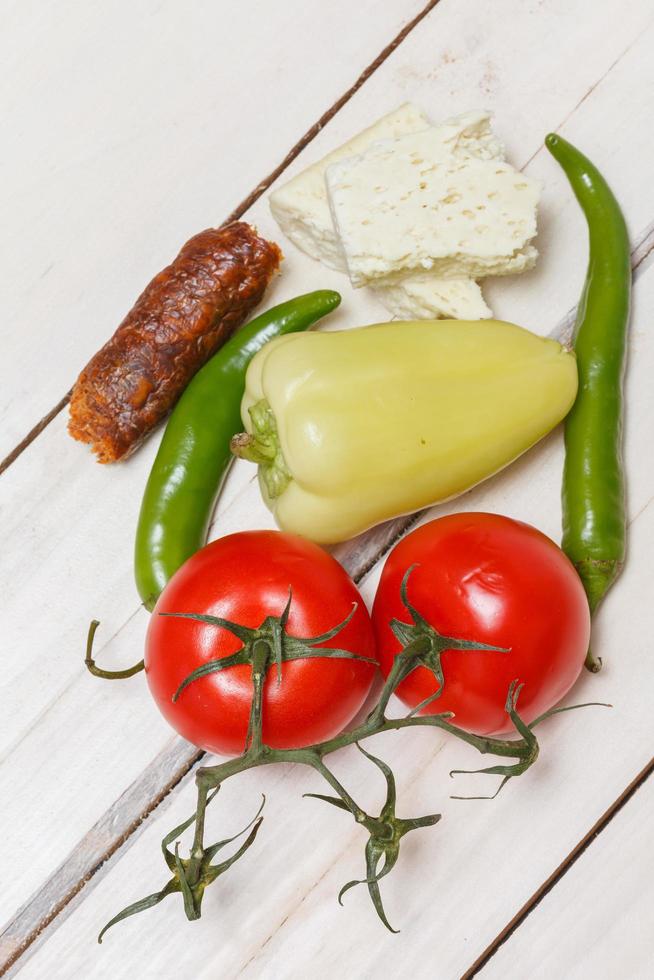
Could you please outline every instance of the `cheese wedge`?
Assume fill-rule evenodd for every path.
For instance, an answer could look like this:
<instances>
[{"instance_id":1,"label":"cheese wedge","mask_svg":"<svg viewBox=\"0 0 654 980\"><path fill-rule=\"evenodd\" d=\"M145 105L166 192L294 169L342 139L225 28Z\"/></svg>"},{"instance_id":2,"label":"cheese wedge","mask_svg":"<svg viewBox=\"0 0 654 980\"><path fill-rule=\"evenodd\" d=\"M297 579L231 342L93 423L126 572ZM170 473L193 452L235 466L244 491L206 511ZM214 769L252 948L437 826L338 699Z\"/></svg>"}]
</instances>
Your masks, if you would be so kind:
<instances>
[{"instance_id":1,"label":"cheese wedge","mask_svg":"<svg viewBox=\"0 0 654 980\"><path fill-rule=\"evenodd\" d=\"M375 141L397 137L429 127L429 120L423 111L410 103L406 103L388 114L316 163L306 169L270 195L269 204L273 216L287 237L299 248L310 256L339 271L347 271L340 244L334 229L327 199L324 177L327 166L366 150Z\"/></svg>"},{"instance_id":2,"label":"cheese wedge","mask_svg":"<svg viewBox=\"0 0 654 980\"><path fill-rule=\"evenodd\" d=\"M436 126L427 130L371 145L364 153L329 165L325 176L334 225L341 241L352 283L357 287L381 280L396 281L408 273L429 271L443 278L479 277L520 272L534 265L537 253L530 241L536 236L536 211L541 184L498 159L483 159L463 153L457 156L445 145Z\"/></svg>"}]
</instances>

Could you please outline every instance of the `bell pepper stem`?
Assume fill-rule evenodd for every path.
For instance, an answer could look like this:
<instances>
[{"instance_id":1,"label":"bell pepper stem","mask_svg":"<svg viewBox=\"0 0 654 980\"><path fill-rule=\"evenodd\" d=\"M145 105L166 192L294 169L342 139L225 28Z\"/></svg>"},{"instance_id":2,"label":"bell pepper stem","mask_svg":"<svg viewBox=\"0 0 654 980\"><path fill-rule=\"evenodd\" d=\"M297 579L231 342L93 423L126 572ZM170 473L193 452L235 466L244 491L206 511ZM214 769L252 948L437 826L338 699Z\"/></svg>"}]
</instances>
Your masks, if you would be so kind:
<instances>
[{"instance_id":1,"label":"bell pepper stem","mask_svg":"<svg viewBox=\"0 0 654 980\"><path fill-rule=\"evenodd\" d=\"M264 398L248 409L252 428L252 433L239 433L233 437L230 443L230 450L236 456L258 464L260 475L270 499L274 499L282 494L292 479L282 452L275 417L267 401Z\"/></svg>"},{"instance_id":2,"label":"bell pepper stem","mask_svg":"<svg viewBox=\"0 0 654 980\"><path fill-rule=\"evenodd\" d=\"M230 442L230 449L233 455L251 462L258 464L269 462L270 457L267 453L263 452L254 437L246 432L242 432L233 436Z\"/></svg>"}]
</instances>

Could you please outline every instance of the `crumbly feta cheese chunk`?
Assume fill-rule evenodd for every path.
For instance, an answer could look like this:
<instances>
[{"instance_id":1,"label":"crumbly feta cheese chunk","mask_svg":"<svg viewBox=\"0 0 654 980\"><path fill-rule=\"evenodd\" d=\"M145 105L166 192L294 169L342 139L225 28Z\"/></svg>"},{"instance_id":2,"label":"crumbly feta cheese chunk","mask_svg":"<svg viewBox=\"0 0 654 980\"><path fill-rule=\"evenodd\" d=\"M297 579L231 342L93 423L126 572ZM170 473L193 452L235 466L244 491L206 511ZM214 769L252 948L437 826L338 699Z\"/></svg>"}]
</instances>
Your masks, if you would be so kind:
<instances>
[{"instance_id":1,"label":"crumbly feta cheese chunk","mask_svg":"<svg viewBox=\"0 0 654 980\"><path fill-rule=\"evenodd\" d=\"M479 284L472 279L457 279L443 280L427 273L406 276L397 282L384 282L374 283L372 287L379 300L389 312L401 319L426 319L449 318L468 320L482 319L492 317L492 312L485 302Z\"/></svg>"},{"instance_id":2,"label":"crumbly feta cheese chunk","mask_svg":"<svg viewBox=\"0 0 654 980\"><path fill-rule=\"evenodd\" d=\"M286 235L301 249L312 257L339 271L347 271L342 249L332 221L325 184L325 170L332 164L364 152L372 143L428 129L431 125L424 111L407 102L299 174L272 194L269 201L272 214ZM407 319L449 317L464 319L484 318L492 315L484 301L479 285L472 279L443 279L431 272L409 273L392 281L380 281L374 285L374 292L382 304L393 314ZM504 160L504 148L491 129L489 112L472 111L450 119L432 128L446 153L459 160L471 157L487 160Z\"/></svg>"},{"instance_id":3,"label":"crumbly feta cheese chunk","mask_svg":"<svg viewBox=\"0 0 654 980\"><path fill-rule=\"evenodd\" d=\"M442 145L443 151L460 160L470 157L488 160L504 160L505 156L504 146L491 129L491 114L484 110L475 110L452 117L437 125L431 125L429 129L435 142Z\"/></svg>"},{"instance_id":4,"label":"crumbly feta cheese chunk","mask_svg":"<svg viewBox=\"0 0 654 980\"><path fill-rule=\"evenodd\" d=\"M410 272L429 271L442 278L474 278L520 272L534 265L537 253L530 243L536 233L536 209L541 185L496 158L481 159L464 152L455 155L435 127L395 139L376 143L359 155L333 163L326 170L327 189L336 231L340 238L353 286L361 286L379 280L394 281Z\"/></svg>"},{"instance_id":5,"label":"crumbly feta cheese chunk","mask_svg":"<svg viewBox=\"0 0 654 980\"><path fill-rule=\"evenodd\" d=\"M377 140L391 139L429 127L430 121L422 110L409 102L388 114L316 163L304 170L270 195L269 203L272 214L284 233L301 250L330 267L345 272L346 266L338 239L334 229L327 199L324 177L327 167L331 164L360 153Z\"/></svg>"}]
</instances>

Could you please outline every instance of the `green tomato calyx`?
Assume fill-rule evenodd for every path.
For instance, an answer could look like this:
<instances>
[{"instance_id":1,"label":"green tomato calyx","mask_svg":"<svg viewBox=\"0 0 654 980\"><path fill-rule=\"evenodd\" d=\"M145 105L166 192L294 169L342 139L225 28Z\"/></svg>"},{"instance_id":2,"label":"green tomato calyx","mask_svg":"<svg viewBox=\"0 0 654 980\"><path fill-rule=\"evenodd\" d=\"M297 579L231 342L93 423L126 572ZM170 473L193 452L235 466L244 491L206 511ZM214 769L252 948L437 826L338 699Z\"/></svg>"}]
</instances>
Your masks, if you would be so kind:
<instances>
[{"instance_id":1,"label":"green tomato calyx","mask_svg":"<svg viewBox=\"0 0 654 980\"><path fill-rule=\"evenodd\" d=\"M410 711L409 717L417 715L442 694L444 679L441 657L445 650L498 652L503 653L510 652L509 648L503 648L475 641L442 635L425 619L411 603L408 597L408 581L417 564L413 564L407 569L401 584L401 599L411 618L410 624L394 618L390 621L390 626L397 640L401 643L403 648L398 657L405 664L400 668L403 677L419 666L424 666L433 674L438 686L436 691Z\"/></svg>"},{"instance_id":2,"label":"green tomato calyx","mask_svg":"<svg viewBox=\"0 0 654 980\"><path fill-rule=\"evenodd\" d=\"M357 603L343 621L322 634L310 637L296 637L288 634L287 627L292 601L292 591L290 588L288 600L280 616L267 616L258 628L251 628L215 616L187 613L161 612L160 616L189 619L228 630L241 641L242 646L236 653L201 665L184 679L171 699L176 702L185 688L202 677L241 664L248 664L252 667L253 678L258 675L264 678L269 668L276 664L277 672L277 684L282 682L282 662L318 657L357 660L377 666L377 661L344 649L318 646L334 638L350 623L357 609Z\"/></svg>"}]
</instances>

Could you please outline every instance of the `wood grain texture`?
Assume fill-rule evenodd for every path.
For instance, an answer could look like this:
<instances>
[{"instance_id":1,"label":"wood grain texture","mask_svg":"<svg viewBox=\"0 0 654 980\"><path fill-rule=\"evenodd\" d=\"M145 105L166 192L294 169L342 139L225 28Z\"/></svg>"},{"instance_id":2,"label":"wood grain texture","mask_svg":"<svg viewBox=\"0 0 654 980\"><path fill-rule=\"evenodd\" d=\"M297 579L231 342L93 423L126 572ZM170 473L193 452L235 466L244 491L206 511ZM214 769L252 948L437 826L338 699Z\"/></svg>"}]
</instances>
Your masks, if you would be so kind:
<instances>
[{"instance_id":1,"label":"wood grain texture","mask_svg":"<svg viewBox=\"0 0 654 980\"><path fill-rule=\"evenodd\" d=\"M601 835L570 870L554 892L546 896L517 932L499 950L478 976L483 980L503 980L507 977L527 976L532 980L548 980L563 975L570 980L585 980L590 977L606 980L648 980L651 976L654 951L654 886L649 858L653 852L652 817L654 813L654 779L650 778Z\"/></svg>"},{"instance_id":2,"label":"wood grain texture","mask_svg":"<svg viewBox=\"0 0 654 980\"><path fill-rule=\"evenodd\" d=\"M143 684L96 686L81 670L81 647L86 624L96 614L106 623L97 654L102 663L128 663L140 649L146 614L138 613L128 564L140 492L156 447L152 441L131 461L104 477L65 437L62 418L57 418L2 477L0 499L7 525L6 552L0 578L9 628L4 639L18 654L8 666L0 771L4 794L3 841L10 873L1 898L8 917L54 875L66 874L46 897L51 907L82 875L80 853L91 869L171 776L159 763L170 734L155 713ZM645 252L654 211L649 134L643 124L652 84L650 8L638 2L619 12L613 0L595 4L593 20L583 22L584 59L578 58L581 4L500 2L492 7L443 1L328 124L288 170L299 169L404 99L412 98L438 117L485 102L493 107L512 160L547 180L539 242L544 255L534 274L491 284L487 291L497 313L549 333L577 299L585 259L583 222L558 168L540 149L543 133L556 127L583 147L607 173L625 207L635 240ZM157 976L177 975L181 957L190 976L290 976L295 967L328 975L345 967L343 955L354 947L357 976L392 963L398 975L419 975L418 944L386 945L361 896L349 896L356 909L341 914L332 902L337 883L358 872L360 841L354 830L341 839L342 821L314 810L289 844L285 817L307 777L289 772L265 777L277 800L265 823L268 844L259 857L260 877L253 886L247 861L233 872L193 932L199 950L187 948L180 911L163 907L148 915L146 944L130 926L99 954L92 944L93 930L105 916L159 881L157 838L193 807L191 785L171 801L169 813L156 813L133 848L134 837L82 892L68 921L60 917L35 956L18 964L26 975L134 975L161 938ZM448 807L433 844L425 837L408 847L395 881L389 880L389 914L397 912L410 936L431 928L417 906L435 882L446 882L438 924L450 934L452 917L463 916L439 969L446 978L467 967L585 832L582 818L568 826L563 810L572 804L561 789L577 776L592 733L601 746L603 729L585 718L552 723L556 735L535 782L509 789L520 861L530 863L519 824L537 803L561 794L561 807L542 831L548 845L525 877L517 859L499 903L476 912L491 901L492 869L503 861L494 838L477 877L476 856L507 812L478 808L463 820L453 804L444 803L446 766L467 761L462 748L431 740L383 746L391 762L413 753L400 787L408 812L428 806ZM504 475L451 505L451 509L482 507L529 519L557 538L559 525L560 445L554 436ZM272 526L245 463L234 467L221 502L213 535L248 526ZM288 248L287 272L275 286L270 303L317 286L344 288L343 279ZM601 781L583 786L583 818L608 806L629 779L612 756ZM398 530L388 525L338 551L352 570L367 571ZM646 513L653 480L642 445L631 451L636 475L630 488L632 513ZM364 291L349 292L331 328L384 317ZM639 373L629 381L647 391L652 351L637 331ZM257 791L252 783L248 797L224 802L230 821L248 820ZM348 779L361 779L362 794L379 792L374 774L360 773L349 755L342 763ZM26 865L19 858L22 841L49 830L50 840ZM275 228L261 200L248 217L274 238ZM116 821L115 835L85 848L109 812ZM299 934L312 922L303 953L318 952L319 965L294 958ZM615 614L631 624L637 594L617 605ZM146 793L114 806L124 792L140 783ZM25 772L39 772L38 800L25 782ZM432 847L442 866L423 874ZM165 764L182 767L194 751L189 749ZM241 905L244 890L255 889L254 909ZM641 401L629 410L640 415L653 407ZM63 379L65 359L49 367ZM214 950L219 923L225 946ZM465 912L472 887L474 917ZM47 912L36 898L30 914ZM646 737L638 722L629 737ZM325 830L325 844L316 844L317 829ZM612 669L604 676L623 689ZM123 270L125 259L117 254L114 266ZM412 875L422 882L412 896ZM371 596L377 570L365 588ZM586 678L579 697L589 694Z\"/></svg>"},{"instance_id":3,"label":"wood grain texture","mask_svg":"<svg viewBox=\"0 0 654 980\"><path fill-rule=\"evenodd\" d=\"M290 0L269 9L253 0L196 0L191 7L180 0L102 3L65 0L52 7L28 0L8 10L0 40L0 56L5 69L4 93L6 149L0 162L0 195L5 233L0 248L4 321L4 356L0 370L0 458L4 457L61 398L92 354L106 341L149 280L170 261L192 234L224 220L284 158L289 150L428 3L424 0L389 0L381 7L373 0L347 5L342 1Z\"/></svg>"},{"instance_id":4,"label":"wood grain texture","mask_svg":"<svg viewBox=\"0 0 654 980\"><path fill-rule=\"evenodd\" d=\"M654 773L654 756L631 781L596 822L588 830L575 847L541 884L526 903L516 913L510 921L465 973L461 980L471 980L484 969L501 946L519 929L526 919L538 906L543 899L557 886L578 860L604 831L609 828L613 820L632 799L635 794L641 789Z\"/></svg>"},{"instance_id":5,"label":"wood grain texture","mask_svg":"<svg viewBox=\"0 0 654 980\"><path fill-rule=\"evenodd\" d=\"M157 806L165 808L164 801L202 756L200 751L189 754L189 746L180 738L174 737L136 780L79 842L62 866L49 877L31 900L22 907L0 935L0 963L9 967L20 955L68 905L116 850L128 840L132 843L137 839L144 820Z\"/></svg>"}]
</instances>

